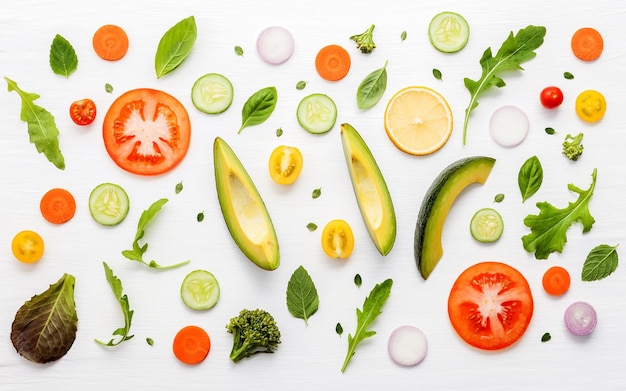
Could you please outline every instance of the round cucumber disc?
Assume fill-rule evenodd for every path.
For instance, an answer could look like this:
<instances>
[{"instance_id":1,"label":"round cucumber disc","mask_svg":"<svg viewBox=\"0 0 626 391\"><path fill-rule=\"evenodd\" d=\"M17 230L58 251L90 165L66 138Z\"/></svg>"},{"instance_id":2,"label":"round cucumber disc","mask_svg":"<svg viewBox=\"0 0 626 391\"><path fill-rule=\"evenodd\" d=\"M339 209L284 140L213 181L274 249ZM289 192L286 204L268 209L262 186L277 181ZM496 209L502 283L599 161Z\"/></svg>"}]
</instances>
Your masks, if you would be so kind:
<instances>
[{"instance_id":1,"label":"round cucumber disc","mask_svg":"<svg viewBox=\"0 0 626 391\"><path fill-rule=\"evenodd\" d=\"M428 33L431 44L438 50L445 53L452 53L457 52L464 48L468 42L470 31L469 26L464 17L457 13L446 11L438 14L433 17L429 25Z\"/></svg>"}]
</instances>

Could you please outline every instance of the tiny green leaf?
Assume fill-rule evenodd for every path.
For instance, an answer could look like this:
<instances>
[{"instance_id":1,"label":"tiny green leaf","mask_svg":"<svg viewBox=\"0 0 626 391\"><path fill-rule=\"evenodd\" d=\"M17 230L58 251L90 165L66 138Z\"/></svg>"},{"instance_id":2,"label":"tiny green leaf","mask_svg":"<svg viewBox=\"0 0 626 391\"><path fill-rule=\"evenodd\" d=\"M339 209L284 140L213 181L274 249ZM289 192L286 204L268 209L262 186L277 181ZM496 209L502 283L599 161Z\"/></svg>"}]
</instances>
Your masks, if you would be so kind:
<instances>
[{"instance_id":1,"label":"tiny green leaf","mask_svg":"<svg viewBox=\"0 0 626 391\"><path fill-rule=\"evenodd\" d=\"M523 202L538 191L542 184L543 176L543 169L540 161L537 156L532 156L531 158L527 159L521 167L518 174L518 183L522 198L522 202Z\"/></svg>"},{"instance_id":2,"label":"tiny green leaf","mask_svg":"<svg viewBox=\"0 0 626 391\"><path fill-rule=\"evenodd\" d=\"M551 135L557 134L556 133L555 129L550 127L546 127L545 130L546 134Z\"/></svg>"},{"instance_id":3,"label":"tiny green leaf","mask_svg":"<svg viewBox=\"0 0 626 391\"><path fill-rule=\"evenodd\" d=\"M151 346L155 345L154 344L154 340L152 338L148 337L146 339L147 344Z\"/></svg>"},{"instance_id":4,"label":"tiny green leaf","mask_svg":"<svg viewBox=\"0 0 626 391\"><path fill-rule=\"evenodd\" d=\"M401 41L405 41L407 37L407 33L406 31L402 31L401 36L400 34Z\"/></svg>"},{"instance_id":5,"label":"tiny green leaf","mask_svg":"<svg viewBox=\"0 0 626 391\"><path fill-rule=\"evenodd\" d=\"M258 125L266 121L270 117L274 110L278 100L278 96L276 88L272 86L273 87L267 87L259 90L249 97L242 109L242 123L238 133L240 133L246 127L254 125Z\"/></svg>"},{"instance_id":6,"label":"tiny green leaf","mask_svg":"<svg viewBox=\"0 0 626 391\"><path fill-rule=\"evenodd\" d=\"M114 92L113 91L113 86L111 84L107 83L105 85L105 92L110 93Z\"/></svg>"},{"instance_id":7,"label":"tiny green leaf","mask_svg":"<svg viewBox=\"0 0 626 391\"><path fill-rule=\"evenodd\" d=\"M435 68L432 71L434 77L438 80L442 80L442 74L440 70Z\"/></svg>"},{"instance_id":8,"label":"tiny green leaf","mask_svg":"<svg viewBox=\"0 0 626 391\"><path fill-rule=\"evenodd\" d=\"M502 193L498 193L494 198L494 202L499 203L503 201L505 197L506 196Z\"/></svg>"},{"instance_id":9,"label":"tiny green leaf","mask_svg":"<svg viewBox=\"0 0 626 391\"><path fill-rule=\"evenodd\" d=\"M177 68L189 55L193 47L197 37L197 28L194 16L183 19L169 29L163 36L159 42L155 56L155 68L157 79L161 77Z\"/></svg>"},{"instance_id":10,"label":"tiny green leaf","mask_svg":"<svg viewBox=\"0 0 626 391\"><path fill-rule=\"evenodd\" d=\"M315 199L320 197L321 195L321 188L316 188L318 189L314 189L312 193L312 198Z\"/></svg>"},{"instance_id":11,"label":"tiny green leaf","mask_svg":"<svg viewBox=\"0 0 626 391\"><path fill-rule=\"evenodd\" d=\"M290 313L296 318L303 319L308 326L308 318L317 312L319 305L319 297L314 283L309 274L303 266L299 266L293 273L288 283L286 297L287 306Z\"/></svg>"},{"instance_id":12,"label":"tiny green leaf","mask_svg":"<svg viewBox=\"0 0 626 391\"><path fill-rule=\"evenodd\" d=\"M198 222L202 222L203 221L205 216L204 213L205 212L199 212L197 215L197 220Z\"/></svg>"},{"instance_id":13,"label":"tiny green leaf","mask_svg":"<svg viewBox=\"0 0 626 391\"><path fill-rule=\"evenodd\" d=\"M547 332L543 334L541 338L541 342L547 342L551 340L551 337L550 333Z\"/></svg>"},{"instance_id":14,"label":"tiny green leaf","mask_svg":"<svg viewBox=\"0 0 626 391\"><path fill-rule=\"evenodd\" d=\"M175 187L175 193L178 194L183 190L183 185L182 181L178 183L177 183Z\"/></svg>"},{"instance_id":15,"label":"tiny green leaf","mask_svg":"<svg viewBox=\"0 0 626 391\"><path fill-rule=\"evenodd\" d=\"M362 279L361 275L357 273L354 277L354 282L357 287L360 287L362 284Z\"/></svg>"},{"instance_id":16,"label":"tiny green leaf","mask_svg":"<svg viewBox=\"0 0 626 391\"><path fill-rule=\"evenodd\" d=\"M341 324L339 323L337 323L335 329L336 333L340 336L341 336L343 332L343 328Z\"/></svg>"},{"instance_id":17,"label":"tiny green leaf","mask_svg":"<svg viewBox=\"0 0 626 391\"><path fill-rule=\"evenodd\" d=\"M239 56L243 56L244 55L244 51L242 47L240 46L235 46L234 49L235 54Z\"/></svg>"},{"instance_id":18,"label":"tiny green leaf","mask_svg":"<svg viewBox=\"0 0 626 391\"><path fill-rule=\"evenodd\" d=\"M582 274L582 281L594 281L602 279L610 275L617 269L618 263L618 259L617 246L611 246L606 244L602 244L592 249L588 255L583 265Z\"/></svg>"},{"instance_id":19,"label":"tiny green leaf","mask_svg":"<svg viewBox=\"0 0 626 391\"><path fill-rule=\"evenodd\" d=\"M307 227L308 230L312 232L316 230L318 227L315 223L309 222L311 223L308 223L306 227Z\"/></svg>"},{"instance_id":20,"label":"tiny green leaf","mask_svg":"<svg viewBox=\"0 0 626 391\"><path fill-rule=\"evenodd\" d=\"M297 82L296 87L297 90L302 90L306 87L307 83L306 81L302 80Z\"/></svg>"},{"instance_id":21,"label":"tiny green leaf","mask_svg":"<svg viewBox=\"0 0 626 391\"><path fill-rule=\"evenodd\" d=\"M367 109L376 105L382 97L386 89L387 83L387 74L386 67L389 61L386 61L383 67L376 70L367 75L361 82L359 86L358 86L356 99L358 108L361 109Z\"/></svg>"},{"instance_id":22,"label":"tiny green leaf","mask_svg":"<svg viewBox=\"0 0 626 391\"><path fill-rule=\"evenodd\" d=\"M569 80L574 79L574 75L572 73L568 72L564 72L564 74L563 75L565 79Z\"/></svg>"},{"instance_id":23,"label":"tiny green leaf","mask_svg":"<svg viewBox=\"0 0 626 391\"><path fill-rule=\"evenodd\" d=\"M78 59L75 51L72 45L65 38L58 34L57 34L53 40L50 49L49 60L52 71L56 74L63 76L68 77L77 69L78 63Z\"/></svg>"},{"instance_id":24,"label":"tiny green leaf","mask_svg":"<svg viewBox=\"0 0 626 391\"><path fill-rule=\"evenodd\" d=\"M278 128L276 131L276 135L277 137L281 137L283 134L284 133L282 128Z\"/></svg>"}]
</instances>

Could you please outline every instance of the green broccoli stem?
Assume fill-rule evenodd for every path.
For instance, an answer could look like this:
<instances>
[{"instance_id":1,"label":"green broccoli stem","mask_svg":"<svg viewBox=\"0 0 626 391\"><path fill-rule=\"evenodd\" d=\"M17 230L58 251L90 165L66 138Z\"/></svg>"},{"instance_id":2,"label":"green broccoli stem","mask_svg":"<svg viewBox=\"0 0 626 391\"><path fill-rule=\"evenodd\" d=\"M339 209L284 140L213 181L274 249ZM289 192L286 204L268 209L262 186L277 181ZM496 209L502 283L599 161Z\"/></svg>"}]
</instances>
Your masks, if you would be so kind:
<instances>
[{"instance_id":1,"label":"green broccoli stem","mask_svg":"<svg viewBox=\"0 0 626 391\"><path fill-rule=\"evenodd\" d=\"M237 362L249 356L252 346L246 341L244 341L238 348L234 346L230 354L230 357L233 362Z\"/></svg>"}]
</instances>

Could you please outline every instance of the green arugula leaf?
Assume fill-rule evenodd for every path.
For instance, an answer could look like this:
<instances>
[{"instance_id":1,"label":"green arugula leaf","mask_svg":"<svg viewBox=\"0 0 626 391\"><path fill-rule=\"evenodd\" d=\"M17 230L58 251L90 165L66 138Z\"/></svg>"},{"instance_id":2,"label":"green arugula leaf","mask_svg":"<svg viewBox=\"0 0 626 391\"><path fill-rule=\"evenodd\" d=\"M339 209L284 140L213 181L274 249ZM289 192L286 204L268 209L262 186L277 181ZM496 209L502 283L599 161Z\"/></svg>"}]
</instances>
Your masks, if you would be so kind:
<instances>
[{"instance_id":1,"label":"green arugula leaf","mask_svg":"<svg viewBox=\"0 0 626 391\"><path fill-rule=\"evenodd\" d=\"M157 79L161 77L177 68L187 57L190 53L193 47L197 37L197 28L194 16L191 16L180 21L165 33L159 42L155 56L155 67Z\"/></svg>"},{"instance_id":2,"label":"green arugula leaf","mask_svg":"<svg viewBox=\"0 0 626 391\"><path fill-rule=\"evenodd\" d=\"M383 67L372 72L365 77L358 86L356 100L357 98L357 105L359 109L367 109L376 105L382 97L386 89L387 83L387 74L386 67L389 61L386 61Z\"/></svg>"},{"instance_id":3,"label":"green arugula leaf","mask_svg":"<svg viewBox=\"0 0 626 391\"><path fill-rule=\"evenodd\" d=\"M78 64L78 59L75 51L72 45L65 38L58 34L57 34L53 40L50 48L49 59L50 67L54 73L68 78L77 68Z\"/></svg>"},{"instance_id":4,"label":"green arugula leaf","mask_svg":"<svg viewBox=\"0 0 626 391\"><path fill-rule=\"evenodd\" d=\"M123 288L121 280L115 275L106 262L103 263L106 278L111 288L116 299L121 307L124 318L124 326L115 330L112 335L121 337L116 341L114 337L107 342L105 342L95 339L95 342L105 346L116 346L125 341L132 339L134 335L129 335L134 311L130 309L129 301L127 295L123 294Z\"/></svg>"},{"instance_id":5,"label":"green arugula leaf","mask_svg":"<svg viewBox=\"0 0 626 391\"><path fill-rule=\"evenodd\" d=\"M531 25L518 31L514 36L512 31L494 57L491 48L487 48L480 59L480 64L482 68L482 74L480 79L475 81L468 78L463 79L465 86L470 93L470 101L468 106L465 111L465 116L463 130L463 145L466 145L466 136L470 113L478 106L478 97L483 93L492 87L496 87L500 88L506 85L504 81L499 75L505 71L512 71L523 70L521 64L534 58L537 54L533 52L543 44L546 28L542 26L533 26Z\"/></svg>"},{"instance_id":6,"label":"green arugula leaf","mask_svg":"<svg viewBox=\"0 0 626 391\"><path fill-rule=\"evenodd\" d=\"M317 312L319 305L319 297L314 283L306 269L301 265L293 273L288 283L286 297L287 306L290 313L295 317L304 320L308 327L308 318Z\"/></svg>"},{"instance_id":7,"label":"green arugula leaf","mask_svg":"<svg viewBox=\"0 0 626 391\"><path fill-rule=\"evenodd\" d=\"M522 203L537 192L541 187L543 179L543 169L540 161L537 156L533 156L526 160L521 167L518 174L518 184L522 197Z\"/></svg>"},{"instance_id":8,"label":"green arugula leaf","mask_svg":"<svg viewBox=\"0 0 626 391\"><path fill-rule=\"evenodd\" d=\"M522 237L523 247L529 252L535 252L535 259L547 259L552 252L562 252L564 246L567 241L566 233L569 228L574 222L579 221L583 226L583 233L588 232L592 227L595 221L588 208L596 183L597 169L594 169L592 175L592 182L590 186L587 190L583 190L572 184L567 185L569 190L578 194L578 199L574 202L570 202L566 208L560 209L557 208L547 202L540 202L536 204L540 211L539 215L528 215L524 220L524 224L531 229L530 233Z\"/></svg>"},{"instance_id":9,"label":"green arugula leaf","mask_svg":"<svg viewBox=\"0 0 626 391\"><path fill-rule=\"evenodd\" d=\"M44 108L33 103L41 96L39 94L26 92L20 89L16 82L6 77L4 77L8 84L8 92L16 91L22 100L20 117L22 121L27 122L30 142L35 145L38 152L44 154L48 160L52 163L59 169L64 170L65 166L64 158L59 147L58 137L59 133L53 115Z\"/></svg>"},{"instance_id":10,"label":"green arugula leaf","mask_svg":"<svg viewBox=\"0 0 626 391\"><path fill-rule=\"evenodd\" d=\"M611 246L606 244L602 244L592 249L588 255L583 265L582 274L582 281L594 281L602 279L610 275L617 269L618 263L618 259L617 246Z\"/></svg>"},{"instance_id":11,"label":"green arugula leaf","mask_svg":"<svg viewBox=\"0 0 626 391\"><path fill-rule=\"evenodd\" d=\"M238 133L240 133L246 127L254 125L258 125L266 121L270 117L276 106L278 97L276 88L272 86L273 87L267 87L260 90L251 95L245 103L242 109L242 123Z\"/></svg>"}]
</instances>

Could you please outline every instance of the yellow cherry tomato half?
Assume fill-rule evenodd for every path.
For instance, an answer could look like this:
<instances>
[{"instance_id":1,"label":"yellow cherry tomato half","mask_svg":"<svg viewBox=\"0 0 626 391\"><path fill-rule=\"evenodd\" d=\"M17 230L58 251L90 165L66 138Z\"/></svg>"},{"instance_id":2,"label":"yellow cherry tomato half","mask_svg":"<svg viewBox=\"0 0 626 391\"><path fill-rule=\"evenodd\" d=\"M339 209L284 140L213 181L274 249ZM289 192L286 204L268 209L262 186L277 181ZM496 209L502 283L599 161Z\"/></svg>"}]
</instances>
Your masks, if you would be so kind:
<instances>
[{"instance_id":1,"label":"yellow cherry tomato half","mask_svg":"<svg viewBox=\"0 0 626 391\"><path fill-rule=\"evenodd\" d=\"M298 148L290 146L278 146L272 152L269 159L269 172L271 177L276 183L284 185L293 184L299 176L301 172L303 164L303 156Z\"/></svg>"},{"instance_id":2,"label":"yellow cherry tomato half","mask_svg":"<svg viewBox=\"0 0 626 391\"><path fill-rule=\"evenodd\" d=\"M44 251L44 242L40 235L33 231L29 230L24 230L15 235L12 241L12 252L17 260L24 263L34 263L40 260Z\"/></svg>"},{"instance_id":3,"label":"yellow cherry tomato half","mask_svg":"<svg viewBox=\"0 0 626 391\"><path fill-rule=\"evenodd\" d=\"M578 95L575 106L577 115L583 120L589 122L596 122L603 118L606 111L606 101L604 97L600 92L593 90L586 90Z\"/></svg>"},{"instance_id":4,"label":"yellow cherry tomato half","mask_svg":"<svg viewBox=\"0 0 626 391\"><path fill-rule=\"evenodd\" d=\"M331 258L337 258L344 259L350 256L354 248L354 236L350 225L344 220L337 219L327 223L322 232L322 247L326 255Z\"/></svg>"}]
</instances>

